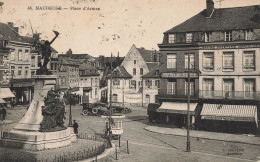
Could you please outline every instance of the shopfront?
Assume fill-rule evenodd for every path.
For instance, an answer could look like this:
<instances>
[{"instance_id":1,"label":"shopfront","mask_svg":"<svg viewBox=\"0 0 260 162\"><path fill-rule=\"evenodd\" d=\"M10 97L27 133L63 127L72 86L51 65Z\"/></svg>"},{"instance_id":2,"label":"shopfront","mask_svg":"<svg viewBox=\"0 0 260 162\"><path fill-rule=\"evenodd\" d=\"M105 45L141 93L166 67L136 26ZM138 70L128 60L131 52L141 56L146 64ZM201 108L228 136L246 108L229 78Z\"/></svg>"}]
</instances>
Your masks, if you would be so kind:
<instances>
[{"instance_id":1,"label":"shopfront","mask_svg":"<svg viewBox=\"0 0 260 162\"><path fill-rule=\"evenodd\" d=\"M219 132L236 133L240 133L255 134L258 127L257 110L257 106L253 105L238 105L216 104L204 104L200 115L201 117L201 128L205 130L207 130Z\"/></svg>"}]
</instances>

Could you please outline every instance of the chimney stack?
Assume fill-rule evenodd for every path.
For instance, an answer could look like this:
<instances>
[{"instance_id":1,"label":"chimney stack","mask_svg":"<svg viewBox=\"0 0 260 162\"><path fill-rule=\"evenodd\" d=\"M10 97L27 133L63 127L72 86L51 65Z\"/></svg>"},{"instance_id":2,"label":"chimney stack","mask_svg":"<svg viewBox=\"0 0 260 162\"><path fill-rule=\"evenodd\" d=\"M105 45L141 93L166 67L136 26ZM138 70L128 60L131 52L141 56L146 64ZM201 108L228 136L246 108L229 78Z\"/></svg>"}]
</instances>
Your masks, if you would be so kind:
<instances>
[{"instance_id":1,"label":"chimney stack","mask_svg":"<svg viewBox=\"0 0 260 162\"><path fill-rule=\"evenodd\" d=\"M10 28L13 29L14 27L14 23L13 22L9 22L7 23Z\"/></svg>"},{"instance_id":2,"label":"chimney stack","mask_svg":"<svg viewBox=\"0 0 260 162\"><path fill-rule=\"evenodd\" d=\"M206 17L210 17L212 15L214 8L214 4L213 0L206 0Z\"/></svg>"},{"instance_id":3,"label":"chimney stack","mask_svg":"<svg viewBox=\"0 0 260 162\"><path fill-rule=\"evenodd\" d=\"M14 29L18 34L19 30L19 27L14 27Z\"/></svg>"}]
</instances>

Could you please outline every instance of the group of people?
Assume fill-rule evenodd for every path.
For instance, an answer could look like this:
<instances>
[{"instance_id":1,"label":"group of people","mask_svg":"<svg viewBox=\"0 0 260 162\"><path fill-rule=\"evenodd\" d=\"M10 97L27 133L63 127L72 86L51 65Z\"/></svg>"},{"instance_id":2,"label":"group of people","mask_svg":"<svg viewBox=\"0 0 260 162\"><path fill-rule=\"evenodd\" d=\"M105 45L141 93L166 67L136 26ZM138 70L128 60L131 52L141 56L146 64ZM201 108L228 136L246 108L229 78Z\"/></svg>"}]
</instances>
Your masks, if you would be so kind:
<instances>
[{"instance_id":1,"label":"group of people","mask_svg":"<svg viewBox=\"0 0 260 162\"><path fill-rule=\"evenodd\" d=\"M0 117L2 121L5 120L7 112L5 108L3 107L0 112Z\"/></svg>"}]
</instances>

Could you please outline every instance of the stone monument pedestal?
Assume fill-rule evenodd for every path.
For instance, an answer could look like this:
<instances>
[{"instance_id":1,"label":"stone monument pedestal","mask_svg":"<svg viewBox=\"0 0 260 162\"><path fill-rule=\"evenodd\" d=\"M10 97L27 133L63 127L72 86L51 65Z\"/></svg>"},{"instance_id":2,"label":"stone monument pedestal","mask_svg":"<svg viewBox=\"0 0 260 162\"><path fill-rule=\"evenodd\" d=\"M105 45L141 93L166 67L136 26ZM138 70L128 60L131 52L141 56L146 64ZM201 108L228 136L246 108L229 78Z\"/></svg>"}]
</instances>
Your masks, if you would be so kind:
<instances>
[{"instance_id":1,"label":"stone monument pedestal","mask_svg":"<svg viewBox=\"0 0 260 162\"><path fill-rule=\"evenodd\" d=\"M56 84L56 76L52 75L39 75L34 78L35 80L34 96L28 110L24 116L14 128L9 132L4 132L2 135L2 139L0 139L0 144L7 147L11 147L20 148L28 150L41 150L45 149L56 148L66 146L77 139L72 127L64 128L58 131L40 132L40 124L43 120L42 111L42 106L44 106L44 98L46 97L49 90L54 89L54 85Z\"/></svg>"}]
</instances>

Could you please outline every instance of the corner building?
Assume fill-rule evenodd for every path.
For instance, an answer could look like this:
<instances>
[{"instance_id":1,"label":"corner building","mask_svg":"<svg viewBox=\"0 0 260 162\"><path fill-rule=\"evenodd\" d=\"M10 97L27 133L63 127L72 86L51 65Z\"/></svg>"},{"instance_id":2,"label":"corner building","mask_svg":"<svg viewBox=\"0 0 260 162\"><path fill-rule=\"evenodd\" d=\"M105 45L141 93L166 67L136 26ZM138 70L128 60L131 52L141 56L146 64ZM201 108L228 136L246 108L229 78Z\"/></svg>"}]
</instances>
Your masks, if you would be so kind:
<instances>
[{"instance_id":1,"label":"corner building","mask_svg":"<svg viewBox=\"0 0 260 162\"><path fill-rule=\"evenodd\" d=\"M187 77L188 63L187 58L190 54L190 72L191 80L190 88L191 102L199 103L194 109L194 113L196 120L195 124L199 129L235 133L248 133L259 134L259 129L260 73L260 5L231 8L225 8L215 9L213 0L206 0L206 9L182 23L165 32L162 44L158 44L162 56L160 70L161 77L159 94L160 108L155 112L175 112L180 109L185 110L176 104L176 102L187 101ZM169 120L167 116L165 120Z\"/></svg>"}]
</instances>

